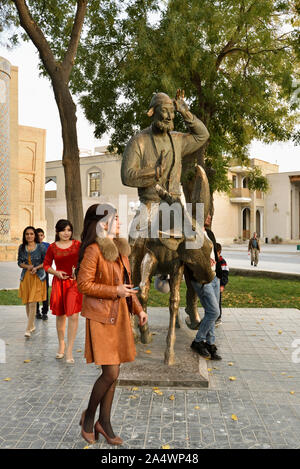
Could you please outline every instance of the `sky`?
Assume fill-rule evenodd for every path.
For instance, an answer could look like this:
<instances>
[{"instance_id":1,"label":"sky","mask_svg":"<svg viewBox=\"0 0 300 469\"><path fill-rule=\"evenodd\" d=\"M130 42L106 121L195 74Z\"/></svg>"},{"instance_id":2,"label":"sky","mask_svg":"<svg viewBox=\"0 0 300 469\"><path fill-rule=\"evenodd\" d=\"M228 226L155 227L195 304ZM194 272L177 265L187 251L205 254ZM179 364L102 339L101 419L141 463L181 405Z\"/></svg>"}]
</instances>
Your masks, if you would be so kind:
<instances>
[{"instance_id":1,"label":"sky","mask_svg":"<svg viewBox=\"0 0 300 469\"><path fill-rule=\"evenodd\" d=\"M30 43L25 43L11 50L0 46L0 56L6 58L12 64L19 68L19 125L31 126L46 129L47 133L46 142L46 161L57 160L62 158L62 143L61 130L58 112L51 85L49 80L39 75L38 65L39 61L35 47ZM284 143L280 142L267 145L261 142L255 141L250 145L250 158L257 158L272 163L279 164L279 172L300 171L300 146L296 146L291 142ZM107 136L98 141L93 134L93 128L86 119L82 110L77 105L77 127L79 148L83 151L88 150L93 154L95 147L107 145L110 142Z\"/></svg>"}]
</instances>

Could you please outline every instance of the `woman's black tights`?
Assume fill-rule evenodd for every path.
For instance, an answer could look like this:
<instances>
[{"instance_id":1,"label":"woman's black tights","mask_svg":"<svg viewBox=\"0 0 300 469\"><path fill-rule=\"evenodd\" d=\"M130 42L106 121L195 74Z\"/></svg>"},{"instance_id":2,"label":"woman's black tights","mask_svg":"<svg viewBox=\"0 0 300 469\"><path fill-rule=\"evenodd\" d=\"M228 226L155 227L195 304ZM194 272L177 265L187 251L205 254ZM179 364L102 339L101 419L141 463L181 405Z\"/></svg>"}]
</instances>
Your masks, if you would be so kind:
<instances>
[{"instance_id":1,"label":"woman's black tights","mask_svg":"<svg viewBox=\"0 0 300 469\"><path fill-rule=\"evenodd\" d=\"M105 431L109 437L114 438L115 436L112 429L110 421L111 409L115 391L116 383L119 375L120 365L102 365L102 374L96 381L93 387L88 405L85 416L84 425L84 430L89 433L93 432L94 419L98 405L100 405L99 421Z\"/></svg>"}]
</instances>

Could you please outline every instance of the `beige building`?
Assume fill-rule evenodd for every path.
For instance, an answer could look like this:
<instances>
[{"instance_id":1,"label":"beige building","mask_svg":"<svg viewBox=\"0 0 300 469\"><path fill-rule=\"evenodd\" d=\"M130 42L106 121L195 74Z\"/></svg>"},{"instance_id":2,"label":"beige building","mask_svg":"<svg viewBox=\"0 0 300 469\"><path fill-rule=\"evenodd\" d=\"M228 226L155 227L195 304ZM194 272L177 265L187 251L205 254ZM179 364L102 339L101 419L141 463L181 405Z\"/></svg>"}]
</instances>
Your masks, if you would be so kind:
<instances>
[{"instance_id":1,"label":"beige building","mask_svg":"<svg viewBox=\"0 0 300 469\"><path fill-rule=\"evenodd\" d=\"M233 187L230 195L218 192L214 194L214 207L215 209L212 228L216 236L220 243L229 244L235 240L240 241L249 239L253 232L257 232L259 238L263 241L269 236L269 231L267 223L268 219L266 215L268 195L258 191L250 191L248 187L248 176L255 166L261 169L262 174L267 177L271 174L278 173L279 166L255 158L250 160L250 167L234 166L230 167L228 177L231 182Z\"/></svg>"},{"instance_id":2,"label":"beige building","mask_svg":"<svg viewBox=\"0 0 300 469\"><path fill-rule=\"evenodd\" d=\"M120 175L121 169L121 157L115 154L111 154L107 152L105 147L100 147L95 149L97 154L90 156L81 156L80 161L83 207L85 213L88 207L96 203L107 202L114 204L121 216L126 214L126 217L122 216L123 220L128 220L128 224L132 220L138 201L137 189L123 186ZM55 237L55 225L58 220L62 218L67 219L65 192L65 186L64 171L61 160L51 161L46 163L46 186L45 195L47 227L47 242L53 242ZM120 228L126 231L125 225Z\"/></svg>"},{"instance_id":3,"label":"beige building","mask_svg":"<svg viewBox=\"0 0 300 469\"><path fill-rule=\"evenodd\" d=\"M270 174L267 176L270 186L270 190L267 196L266 203L267 225L267 234L270 239L275 238L276 236L284 240L300 240L300 171L296 172L290 172L274 174Z\"/></svg>"},{"instance_id":4,"label":"beige building","mask_svg":"<svg viewBox=\"0 0 300 469\"><path fill-rule=\"evenodd\" d=\"M24 228L29 225L46 228L44 183L45 173L45 152L46 130L18 125L18 68L11 65L9 61L0 56L0 261L15 260Z\"/></svg>"},{"instance_id":5,"label":"beige building","mask_svg":"<svg viewBox=\"0 0 300 469\"><path fill-rule=\"evenodd\" d=\"M232 183L233 187L230 195L223 193L215 193L214 198L215 211L212 228L218 241L223 244L232 244L234 240L239 241L248 240L255 230L264 243L267 237L269 242L277 235L285 241L299 240L299 207L300 173L278 173L279 167L259 159L251 159L249 167L232 166L228 173L228 178ZM138 204L137 189L123 186L120 178L121 156L107 153L105 146L97 149L96 155L81 156L80 163L84 212L92 204L104 201L111 202L121 211L125 214L129 225ZM54 228L58 219L67 217L66 213L64 172L61 160L46 162L46 201L47 241L52 242L55 236ZM266 194L256 191L250 191L248 187L248 177L254 166L258 166L270 182L270 191Z\"/></svg>"}]
</instances>

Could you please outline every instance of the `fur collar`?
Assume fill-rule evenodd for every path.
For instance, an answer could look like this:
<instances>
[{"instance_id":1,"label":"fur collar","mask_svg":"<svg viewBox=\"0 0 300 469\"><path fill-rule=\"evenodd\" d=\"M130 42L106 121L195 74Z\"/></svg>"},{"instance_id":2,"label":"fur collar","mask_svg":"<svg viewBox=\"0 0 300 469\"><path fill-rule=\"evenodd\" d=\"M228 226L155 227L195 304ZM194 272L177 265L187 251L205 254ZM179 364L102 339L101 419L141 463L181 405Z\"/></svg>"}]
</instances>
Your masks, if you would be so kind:
<instances>
[{"instance_id":1,"label":"fur collar","mask_svg":"<svg viewBox=\"0 0 300 469\"><path fill-rule=\"evenodd\" d=\"M98 245L102 254L107 261L114 262L118 258L120 254L127 257L130 255L131 250L130 246L128 242L125 238L117 238L111 239L107 237L103 238L97 237L95 241Z\"/></svg>"}]
</instances>

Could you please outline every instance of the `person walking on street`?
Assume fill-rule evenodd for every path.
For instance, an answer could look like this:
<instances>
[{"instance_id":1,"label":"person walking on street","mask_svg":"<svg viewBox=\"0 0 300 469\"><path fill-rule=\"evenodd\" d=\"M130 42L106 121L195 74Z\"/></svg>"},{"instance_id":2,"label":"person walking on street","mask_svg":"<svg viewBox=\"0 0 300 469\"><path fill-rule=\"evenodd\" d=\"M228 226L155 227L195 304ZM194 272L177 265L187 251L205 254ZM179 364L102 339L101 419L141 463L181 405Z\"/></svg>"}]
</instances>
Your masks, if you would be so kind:
<instances>
[{"instance_id":1,"label":"person walking on street","mask_svg":"<svg viewBox=\"0 0 300 469\"><path fill-rule=\"evenodd\" d=\"M214 360L221 360L222 358L217 352L217 348L215 344L215 323L220 314L220 309L219 305L220 297L220 280L216 274L216 243L212 241L215 240L214 234L209 228L211 221L211 216L208 215L203 228L205 236L210 240L212 248L211 253L211 267L214 274L214 277L212 281L208 283L200 283L194 278L191 272L191 283L194 289L197 294L204 309L204 316L200 323L198 331L194 340L191 345L191 348L204 357Z\"/></svg>"},{"instance_id":2,"label":"person walking on street","mask_svg":"<svg viewBox=\"0 0 300 469\"><path fill-rule=\"evenodd\" d=\"M130 313L138 315L141 327L147 323L147 316L136 297L137 290L132 289L129 259L130 247L126 239L119 238L119 219L115 208L108 204L94 204L86 212L83 232L81 236L82 243L77 270L78 289L84 294L81 314L86 318L85 355L87 363L94 363L102 366L102 373L95 383L90 396L87 409L83 412L80 421L82 437L90 444L96 442L100 432L109 444L120 445L124 442L120 437L115 435L111 425L111 410L121 363L134 361L136 353L130 318ZM99 417L94 426L94 419L98 406L100 406Z\"/></svg>"},{"instance_id":3,"label":"person walking on street","mask_svg":"<svg viewBox=\"0 0 300 469\"><path fill-rule=\"evenodd\" d=\"M39 319L47 320L48 319L49 299L48 291L49 287L49 277L48 273L46 273L46 277L47 295L46 299L42 304L42 310L41 314L40 311L39 306L40 308L39 302L37 302L36 314L36 318ZM37 234L38 232L39 242L45 246L47 251L50 244L50 243L44 241L45 236L44 231L42 228L37 228L36 230Z\"/></svg>"},{"instance_id":4,"label":"person walking on street","mask_svg":"<svg viewBox=\"0 0 300 469\"><path fill-rule=\"evenodd\" d=\"M65 340L66 318L68 318L68 331L67 333L68 339L66 351L66 363L74 364L74 360L72 354L73 346L78 327L78 314L81 310L82 304L82 296L78 290L74 272L78 262L79 251L81 242L73 239L73 227L70 221L61 218L56 225L56 235L55 242L50 245L47 251L44 262L44 270L54 276L50 300L50 307L52 314L56 316L56 323L59 347L56 356L57 359L63 359L65 351ZM54 261L57 271L51 267Z\"/></svg>"},{"instance_id":5,"label":"person walking on street","mask_svg":"<svg viewBox=\"0 0 300 469\"><path fill-rule=\"evenodd\" d=\"M23 232L23 241L18 250L18 265L22 270L18 295L22 299L22 303L26 305L26 312L28 320L25 337L30 338L35 329L36 304L40 301L45 301L47 295L46 290L46 275L43 267L43 263L46 252L46 247L42 244L39 241L38 235L34 227L28 225Z\"/></svg>"},{"instance_id":6,"label":"person walking on street","mask_svg":"<svg viewBox=\"0 0 300 469\"><path fill-rule=\"evenodd\" d=\"M249 241L248 248L248 254L251 253L251 265L257 266L258 265L260 249L260 242L258 238L257 237L257 233L255 232L254 231L253 236Z\"/></svg>"}]
</instances>

